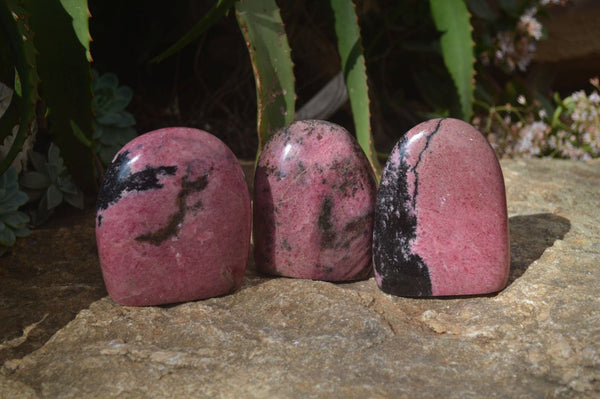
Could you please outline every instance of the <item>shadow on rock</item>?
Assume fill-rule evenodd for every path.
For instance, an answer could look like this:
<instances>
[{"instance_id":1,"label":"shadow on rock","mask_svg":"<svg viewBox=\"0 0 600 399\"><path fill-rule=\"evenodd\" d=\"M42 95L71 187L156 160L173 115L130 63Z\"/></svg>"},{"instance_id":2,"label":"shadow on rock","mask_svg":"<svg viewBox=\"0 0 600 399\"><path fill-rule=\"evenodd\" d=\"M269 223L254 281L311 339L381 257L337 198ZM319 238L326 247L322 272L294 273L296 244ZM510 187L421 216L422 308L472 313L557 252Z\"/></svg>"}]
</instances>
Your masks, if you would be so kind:
<instances>
[{"instance_id":1,"label":"shadow on rock","mask_svg":"<svg viewBox=\"0 0 600 399\"><path fill-rule=\"evenodd\" d=\"M510 284L522 275L533 262L541 257L544 251L553 245L556 240L561 240L570 229L571 225L570 221L566 218L549 213L541 213L539 214L514 216L509 218L511 258L511 267L508 284Z\"/></svg>"},{"instance_id":2,"label":"shadow on rock","mask_svg":"<svg viewBox=\"0 0 600 399\"><path fill-rule=\"evenodd\" d=\"M43 227L34 230L30 236L19 240L9 253L0 259L0 365L8 359L21 358L42 346L51 336L74 318L80 310L87 308L90 304L106 295L98 260L94 234L94 211L78 212L66 208L57 212L56 217Z\"/></svg>"}]
</instances>

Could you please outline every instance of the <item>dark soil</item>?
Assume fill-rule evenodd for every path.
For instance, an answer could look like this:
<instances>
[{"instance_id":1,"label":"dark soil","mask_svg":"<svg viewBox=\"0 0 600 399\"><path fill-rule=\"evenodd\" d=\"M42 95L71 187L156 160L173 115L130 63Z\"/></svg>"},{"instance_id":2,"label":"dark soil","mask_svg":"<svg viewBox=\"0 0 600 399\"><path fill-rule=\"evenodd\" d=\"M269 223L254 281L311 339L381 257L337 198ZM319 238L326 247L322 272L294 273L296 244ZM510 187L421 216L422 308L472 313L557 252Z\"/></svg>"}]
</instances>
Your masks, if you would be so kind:
<instances>
[{"instance_id":1,"label":"dark soil","mask_svg":"<svg viewBox=\"0 0 600 399\"><path fill-rule=\"evenodd\" d=\"M94 301L106 295L97 254L94 232L94 216L92 206L86 212L63 206L46 225L33 231L30 236L19 240L9 253L0 258L0 364L9 359L20 358L42 346L53 334L74 318L79 311L87 307ZM40 323L29 329L25 340L24 330L35 323Z\"/></svg>"}]
</instances>

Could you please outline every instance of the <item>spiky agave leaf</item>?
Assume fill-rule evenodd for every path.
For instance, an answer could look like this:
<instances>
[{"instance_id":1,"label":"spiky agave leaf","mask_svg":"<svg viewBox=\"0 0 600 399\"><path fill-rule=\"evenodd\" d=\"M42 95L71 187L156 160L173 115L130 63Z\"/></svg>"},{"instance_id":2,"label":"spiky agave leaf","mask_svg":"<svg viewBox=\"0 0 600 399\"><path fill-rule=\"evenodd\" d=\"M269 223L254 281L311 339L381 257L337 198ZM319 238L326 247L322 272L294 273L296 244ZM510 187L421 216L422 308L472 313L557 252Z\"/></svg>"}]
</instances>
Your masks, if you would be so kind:
<instances>
[{"instance_id":1,"label":"spiky agave leaf","mask_svg":"<svg viewBox=\"0 0 600 399\"><path fill-rule=\"evenodd\" d=\"M291 52L278 7L274 0L240 0L235 4L238 23L245 39L250 56L255 78L257 98L257 126L259 142L258 154L267 139L278 129L292 122L295 115L295 93L293 67Z\"/></svg>"},{"instance_id":2,"label":"spiky agave leaf","mask_svg":"<svg viewBox=\"0 0 600 399\"><path fill-rule=\"evenodd\" d=\"M454 82L460 102L463 120L471 121L475 83L474 78L475 74L474 65L475 61L474 54L474 44L471 33L470 14L464 0L430 0L431 11L436 27L443 34L440 40L444 63Z\"/></svg>"},{"instance_id":3,"label":"spiky agave leaf","mask_svg":"<svg viewBox=\"0 0 600 399\"><path fill-rule=\"evenodd\" d=\"M0 162L0 175L6 171L21 150L30 131L30 127L35 117L35 107L38 97L37 87L39 80L36 61L36 50L33 44L33 35L28 24L28 16L17 0L0 0L0 30L4 39L8 41L8 46L0 46L3 50L8 48L8 54L2 54L3 58L7 58L11 60L18 74L15 79L15 94L12 101L16 104L18 111L18 121L19 127L12 144L7 154ZM0 143L8 137L14 124L9 129L5 123L0 132Z\"/></svg>"},{"instance_id":4,"label":"spiky agave leaf","mask_svg":"<svg viewBox=\"0 0 600 399\"><path fill-rule=\"evenodd\" d=\"M215 4L194 26L191 30L169 48L152 60L152 62L159 62L178 52L183 48L197 39L203 33L220 20L226 15L237 0L218 0Z\"/></svg>"},{"instance_id":5,"label":"spiky agave leaf","mask_svg":"<svg viewBox=\"0 0 600 399\"><path fill-rule=\"evenodd\" d=\"M338 41L338 49L342 63L342 69L348 93L356 131L357 140L365 153L378 179L381 173L381 167L378 161L371 131L367 74L358 20L352 0L330 0L334 16L334 24Z\"/></svg>"},{"instance_id":6,"label":"spiky agave leaf","mask_svg":"<svg viewBox=\"0 0 600 399\"><path fill-rule=\"evenodd\" d=\"M88 27L89 13L86 0L21 0L24 8L32 15L29 22L34 34L33 41L38 52L37 59L37 68L41 79L40 88L47 110L48 125L54 142L62 150L63 158L71 174L79 186L89 191L96 189L92 154L92 149L84 144L73 130L72 123L76 124L87 139L92 141L93 121L90 60L89 51L90 37Z\"/></svg>"}]
</instances>

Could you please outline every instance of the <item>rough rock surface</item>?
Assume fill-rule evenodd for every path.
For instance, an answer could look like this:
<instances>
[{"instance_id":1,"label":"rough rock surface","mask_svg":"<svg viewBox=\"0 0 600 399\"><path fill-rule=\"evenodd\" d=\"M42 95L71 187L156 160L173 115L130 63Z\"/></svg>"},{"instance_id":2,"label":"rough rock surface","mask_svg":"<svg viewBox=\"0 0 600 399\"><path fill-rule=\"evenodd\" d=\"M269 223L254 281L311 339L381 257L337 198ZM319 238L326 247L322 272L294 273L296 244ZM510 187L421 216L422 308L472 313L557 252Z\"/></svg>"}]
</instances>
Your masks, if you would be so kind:
<instances>
[{"instance_id":1,"label":"rough rock surface","mask_svg":"<svg viewBox=\"0 0 600 399\"><path fill-rule=\"evenodd\" d=\"M105 398L188 398L327 398L336 397L403 398L470 398L489 397L512 398L594 398L600 396L600 271L600 210L598 198L600 183L600 161L581 163L568 161L530 160L502 162L506 183L512 248L511 272L507 288L496 295L428 299L400 298L381 293L373 278L364 281L342 284L260 276L250 266L241 289L232 295L165 307L134 308L121 306L105 297L85 308L41 348L24 357L7 360L0 370L0 397Z\"/></svg>"}]
</instances>

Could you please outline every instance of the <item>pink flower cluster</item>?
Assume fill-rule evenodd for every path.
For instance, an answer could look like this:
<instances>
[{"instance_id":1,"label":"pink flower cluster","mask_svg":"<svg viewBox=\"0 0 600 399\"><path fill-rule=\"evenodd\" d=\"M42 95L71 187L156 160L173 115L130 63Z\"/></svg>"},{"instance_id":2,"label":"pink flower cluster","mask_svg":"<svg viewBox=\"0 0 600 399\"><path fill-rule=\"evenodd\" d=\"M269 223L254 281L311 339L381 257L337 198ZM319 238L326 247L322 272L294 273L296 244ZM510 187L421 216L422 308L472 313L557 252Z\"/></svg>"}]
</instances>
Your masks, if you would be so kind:
<instances>
[{"instance_id":1,"label":"pink flower cluster","mask_svg":"<svg viewBox=\"0 0 600 399\"><path fill-rule=\"evenodd\" d=\"M532 59L533 54L537 48L537 42L543 38L543 26L536 17L540 10L551 5L565 5L569 0L534 0L532 4L520 17L513 30L499 31L494 39L493 50L493 60L495 64L504 68L509 72L513 72L517 68L521 71L525 71ZM483 62L489 62L489 56L484 55Z\"/></svg>"},{"instance_id":2,"label":"pink flower cluster","mask_svg":"<svg viewBox=\"0 0 600 399\"><path fill-rule=\"evenodd\" d=\"M525 157L552 157L579 160L586 160L600 156L600 86L598 77L590 80L595 89L589 94L582 90L573 93L559 102L553 115L549 117L543 109L537 104L528 105L523 97L519 96L519 106L506 105L501 107L490 107L488 116L474 118L473 124L483 131L489 141L500 157L504 158Z\"/></svg>"}]
</instances>

